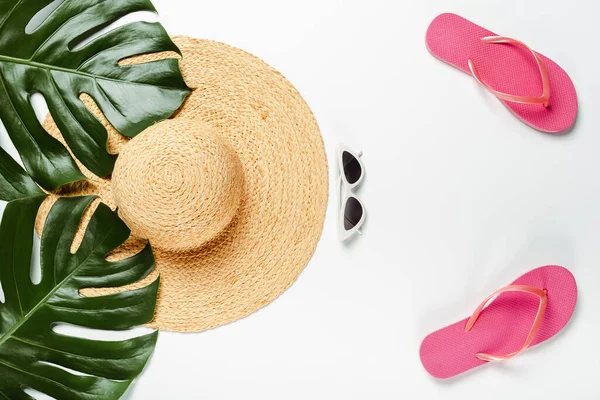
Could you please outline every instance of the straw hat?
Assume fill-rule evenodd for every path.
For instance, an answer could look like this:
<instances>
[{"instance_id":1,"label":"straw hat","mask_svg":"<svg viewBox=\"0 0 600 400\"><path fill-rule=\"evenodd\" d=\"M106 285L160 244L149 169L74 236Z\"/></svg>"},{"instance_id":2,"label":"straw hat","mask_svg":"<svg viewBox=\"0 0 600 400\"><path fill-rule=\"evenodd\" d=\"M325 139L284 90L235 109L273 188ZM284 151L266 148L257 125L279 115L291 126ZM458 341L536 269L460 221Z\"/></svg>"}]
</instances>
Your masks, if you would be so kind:
<instances>
[{"instance_id":1,"label":"straw hat","mask_svg":"<svg viewBox=\"0 0 600 400\"><path fill-rule=\"evenodd\" d=\"M183 75L194 91L173 119L154 125L130 141L119 135L106 121L91 98L85 95L81 98L109 130L109 151L119 154L112 178L98 178L78 163L89 180L59 188L42 206L36 226L39 233L53 203L60 196L96 194L100 200L115 209L132 230L132 237L108 259L123 259L139 251L147 240L152 244L161 281L157 311L151 327L176 331L202 331L235 321L252 313L271 302L293 284L313 254L322 231L328 195L328 171L322 138L313 114L296 89L279 73L259 59L241 50L216 42L177 36L174 40L184 54L181 63ZM124 63L149 62L166 56L162 54L138 56ZM78 247L94 207L85 216L73 246ZM88 297L125 290L121 289L92 289L84 292ZM62 140L55 124L49 117L44 125L50 134ZM155 274L136 286L141 286L155 278Z\"/></svg>"}]
</instances>

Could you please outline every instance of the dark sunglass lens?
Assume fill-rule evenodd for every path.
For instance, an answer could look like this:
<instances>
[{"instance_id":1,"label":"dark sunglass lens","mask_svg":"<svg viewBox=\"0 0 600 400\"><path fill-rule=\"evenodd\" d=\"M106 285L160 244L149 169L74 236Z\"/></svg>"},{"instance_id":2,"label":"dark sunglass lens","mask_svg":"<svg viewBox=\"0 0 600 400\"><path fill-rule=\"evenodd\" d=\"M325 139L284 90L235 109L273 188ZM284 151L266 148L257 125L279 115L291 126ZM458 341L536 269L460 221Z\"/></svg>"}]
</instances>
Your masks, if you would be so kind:
<instances>
[{"instance_id":1,"label":"dark sunglass lens","mask_svg":"<svg viewBox=\"0 0 600 400\"><path fill-rule=\"evenodd\" d=\"M357 183L362 174L362 169L359 162L353 155L348 152L344 151L342 155L342 159L344 171L345 176L348 183L351 184Z\"/></svg>"},{"instance_id":2,"label":"dark sunglass lens","mask_svg":"<svg viewBox=\"0 0 600 400\"><path fill-rule=\"evenodd\" d=\"M363 214L363 209L360 203L356 198L350 197L347 202L345 207L344 214L344 226L347 232L352 229L359 223L362 218Z\"/></svg>"}]
</instances>

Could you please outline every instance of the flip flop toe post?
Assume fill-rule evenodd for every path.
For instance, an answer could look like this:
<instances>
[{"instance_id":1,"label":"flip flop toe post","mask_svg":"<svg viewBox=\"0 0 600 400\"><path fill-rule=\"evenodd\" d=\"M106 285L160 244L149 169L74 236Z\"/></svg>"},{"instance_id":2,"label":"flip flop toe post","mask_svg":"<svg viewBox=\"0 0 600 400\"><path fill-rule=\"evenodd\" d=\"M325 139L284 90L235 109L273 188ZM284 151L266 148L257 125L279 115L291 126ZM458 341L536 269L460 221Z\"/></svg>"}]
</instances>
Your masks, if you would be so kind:
<instances>
[{"instance_id":1,"label":"flip flop toe post","mask_svg":"<svg viewBox=\"0 0 600 400\"><path fill-rule=\"evenodd\" d=\"M577 285L571 272L560 266L546 266L534 270L524 275L508 286L499 290L483 301L471 317L433 333L425 338L421 346L420 355L423 366L434 377L442 379L450 378L487 363L506 360L516 357L524 350L544 342L558 334L567 324L573 314L577 300Z\"/></svg>"},{"instance_id":2,"label":"flip flop toe post","mask_svg":"<svg viewBox=\"0 0 600 400\"><path fill-rule=\"evenodd\" d=\"M515 116L528 125L540 131L555 134L567 132L575 123L578 111L578 101L574 85L567 73L557 64L548 58L532 50L523 42L496 34L454 14L442 14L435 18L427 30L426 43L431 55L473 76L477 81L498 98Z\"/></svg>"}]
</instances>

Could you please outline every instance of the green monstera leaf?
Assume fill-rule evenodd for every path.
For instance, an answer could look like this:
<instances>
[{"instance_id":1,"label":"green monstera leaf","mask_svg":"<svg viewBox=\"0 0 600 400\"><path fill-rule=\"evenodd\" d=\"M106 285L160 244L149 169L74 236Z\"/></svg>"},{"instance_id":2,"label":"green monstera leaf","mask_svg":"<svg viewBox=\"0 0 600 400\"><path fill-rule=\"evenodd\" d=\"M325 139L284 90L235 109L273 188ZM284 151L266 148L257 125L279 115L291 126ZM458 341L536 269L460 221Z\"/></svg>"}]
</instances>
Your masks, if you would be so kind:
<instances>
[{"instance_id":1,"label":"green monstera leaf","mask_svg":"<svg viewBox=\"0 0 600 400\"><path fill-rule=\"evenodd\" d=\"M42 94L57 125L75 157L97 176L107 176L113 170L115 159L107 150L107 132L101 123L93 116L80 99L80 94L85 93L92 97L108 120L121 134L132 137L154 123L169 117L179 108L189 92L180 72L178 60L174 58L134 65L120 65L119 61L137 55L167 51L180 52L159 23L134 22L113 30L87 42L87 38L132 12L156 11L149 0L65 0L31 33L26 33L26 27L40 11L52 6L52 0L1 0L0 5L0 117L27 170L34 181L47 190L52 190L66 183L85 179L65 147L45 131L37 118L31 103L33 93ZM12 163L6 152L0 152L0 164Z\"/></svg>"},{"instance_id":2,"label":"green monstera leaf","mask_svg":"<svg viewBox=\"0 0 600 400\"><path fill-rule=\"evenodd\" d=\"M58 399L117 399L125 392L133 380L142 370L154 349L158 332L121 341L96 341L57 333L52 327L61 323L102 330L125 330L150 321L153 317L157 297L158 279L147 287L122 293L97 297L83 297L78 292L85 288L119 287L137 282L147 276L154 268L154 261L150 246L132 258L117 262L110 262L105 259L106 255L125 241L130 233L125 224L106 206L101 203L92 217L82 242L74 254L70 250L82 216L92 201L91 197L62 199L57 202L49 214L41 241L41 282L34 284L30 276L34 223L39 207L45 195L25 198L8 203L0 227L0 281L4 294L4 301L0 303L0 399L33 399L25 390L32 389Z\"/></svg>"}]
</instances>

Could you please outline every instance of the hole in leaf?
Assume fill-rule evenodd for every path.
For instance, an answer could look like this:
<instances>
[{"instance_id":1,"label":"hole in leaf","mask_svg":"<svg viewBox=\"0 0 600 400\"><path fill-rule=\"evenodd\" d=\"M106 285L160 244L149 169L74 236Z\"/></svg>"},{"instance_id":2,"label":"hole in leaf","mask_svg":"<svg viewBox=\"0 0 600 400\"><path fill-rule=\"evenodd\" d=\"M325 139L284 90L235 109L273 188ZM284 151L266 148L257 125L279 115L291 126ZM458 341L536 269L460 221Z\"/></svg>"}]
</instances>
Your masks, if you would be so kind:
<instances>
[{"instance_id":1,"label":"hole in leaf","mask_svg":"<svg viewBox=\"0 0 600 400\"><path fill-rule=\"evenodd\" d=\"M71 254L75 254L79 248L83 240L89 223L92 217L100 203L101 202L99 198L95 198L90 204L84 213L80 222L78 228L71 244L70 250Z\"/></svg>"},{"instance_id":2,"label":"hole in leaf","mask_svg":"<svg viewBox=\"0 0 600 400\"><path fill-rule=\"evenodd\" d=\"M56 400L56 399L36 390L28 387L26 387L22 390L30 396L37 400Z\"/></svg>"},{"instance_id":3,"label":"hole in leaf","mask_svg":"<svg viewBox=\"0 0 600 400\"><path fill-rule=\"evenodd\" d=\"M35 286L41 282L41 271L40 252L40 248L41 244L37 234L34 229L33 236L33 247L31 260L30 267L30 279Z\"/></svg>"},{"instance_id":4,"label":"hole in leaf","mask_svg":"<svg viewBox=\"0 0 600 400\"><path fill-rule=\"evenodd\" d=\"M2 285L2 283L0 280L0 303L4 304L5 302L5 297Z\"/></svg>"},{"instance_id":5,"label":"hole in leaf","mask_svg":"<svg viewBox=\"0 0 600 400\"><path fill-rule=\"evenodd\" d=\"M2 285L2 281L0 281L0 303L4 304L5 302L5 297ZM0 217L2 217L7 204L7 202L5 201L0 201Z\"/></svg>"},{"instance_id":6,"label":"hole in leaf","mask_svg":"<svg viewBox=\"0 0 600 400\"><path fill-rule=\"evenodd\" d=\"M44 97L40 92L35 91L30 93L30 103L34 110L36 116L41 125L44 121L48 113L49 109L46 101Z\"/></svg>"},{"instance_id":7,"label":"hole in leaf","mask_svg":"<svg viewBox=\"0 0 600 400\"><path fill-rule=\"evenodd\" d=\"M66 336L101 341L119 341L126 340L145 335L154 332L152 329L143 327L137 327L129 330L121 331L112 331L95 329L69 324L60 323L53 326L52 329L55 333Z\"/></svg>"},{"instance_id":8,"label":"hole in leaf","mask_svg":"<svg viewBox=\"0 0 600 400\"><path fill-rule=\"evenodd\" d=\"M12 141L9 136L7 131L2 121L0 119L0 147L5 151L23 167L23 164L17 151Z\"/></svg>"},{"instance_id":9,"label":"hole in leaf","mask_svg":"<svg viewBox=\"0 0 600 400\"><path fill-rule=\"evenodd\" d=\"M34 33L50 15L54 11L66 0L55 0L43 8L37 13L33 16L25 28L25 33L30 34Z\"/></svg>"},{"instance_id":10,"label":"hole in leaf","mask_svg":"<svg viewBox=\"0 0 600 400\"><path fill-rule=\"evenodd\" d=\"M3 215L5 209L8 203L9 202L5 201L0 200L0 220Z\"/></svg>"},{"instance_id":11,"label":"hole in leaf","mask_svg":"<svg viewBox=\"0 0 600 400\"><path fill-rule=\"evenodd\" d=\"M121 59L118 63L119 66L123 66L139 64L146 63L150 61L155 61L173 58L179 59L182 57L175 52L171 51L165 51L163 52L153 53L150 58L148 54L137 55Z\"/></svg>"},{"instance_id":12,"label":"hole in leaf","mask_svg":"<svg viewBox=\"0 0 600 400\"><path fill-rule=\"evenodd\" d=\"M49 365L50 366L55 367L73 375L78 376L90 376L92 375L87 374L74 370L71 369L58 364L53 363L44 361L37 361L41 364Z\"/></svg>"},{"instance_id":13,"label":"hole in leaf","mask_svg":"<svg viewBox=\"0 0 600 400\"><path fill-rule=\"evenodd\" d=\"M97 194L100 190L97 183L89 180L84 180L66 184L56 189L53 193L60 197L69 197L86 195L91 194Z\"/></svg>"},{"instance_id":14,"label":"hole in leaf","mask_svg":"<svg viewBox=\"0 0 600 400\"><path fill-rule=\"evenodd\" d=\"M5 297L2 285L2 283L0 280L0 303L4 304L5 302ZM7 202L5 201L0 201L0 217L3 216L4 211L7 204Z\"/></svg>"},{"instance_id":15,"label":"hole in leaf","mask_svg":"<svg viewBox=\"0 0 600 400\"><path fill-rule=\"evenodd\" d=\"M131 23L140 21L149 22L158 22L158 17L157 13L148 11L140 11L132 13L120 18L113 22L99 26L79 36L69 43L68 48L72 51L77 51L85 46L97 38L117 28Z\"/></svg>"}]
</instances>

